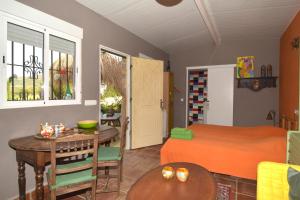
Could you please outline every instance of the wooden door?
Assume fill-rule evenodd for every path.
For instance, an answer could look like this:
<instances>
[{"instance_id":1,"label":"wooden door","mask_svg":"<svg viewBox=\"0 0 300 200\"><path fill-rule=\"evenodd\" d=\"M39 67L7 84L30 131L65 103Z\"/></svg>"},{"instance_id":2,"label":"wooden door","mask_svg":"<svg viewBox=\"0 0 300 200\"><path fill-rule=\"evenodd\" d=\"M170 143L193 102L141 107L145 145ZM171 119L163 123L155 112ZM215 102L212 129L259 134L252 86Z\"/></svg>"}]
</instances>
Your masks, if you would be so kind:
<instances>
[{"instance_id":1,"label":"wooden door","mask_svg":"<svg viewBox=\"0 0 300 200\"><path fill-rule=\"evenodd\" d=\"M132 125L131 144L131 148L139 148L163 143L162 142L163 126L163 111L161 107L161 102L163 99L163 61L141 58L133 57L131 58L132 70L132 87L132 103L131 101L132 109Z\"/></svg>"},{"instance_id":2,"label":"wooden door","mask_svg":"<svg viewBox=\"0 0 300 200\"><path fill-rule=\"evenodd\" d=\"M173 73L171 72L164 72L164 106L166 113L166 136L164 137L168 138L170 135L170 131L173 127L173 88Z\"/></svg>"}]
</instances>

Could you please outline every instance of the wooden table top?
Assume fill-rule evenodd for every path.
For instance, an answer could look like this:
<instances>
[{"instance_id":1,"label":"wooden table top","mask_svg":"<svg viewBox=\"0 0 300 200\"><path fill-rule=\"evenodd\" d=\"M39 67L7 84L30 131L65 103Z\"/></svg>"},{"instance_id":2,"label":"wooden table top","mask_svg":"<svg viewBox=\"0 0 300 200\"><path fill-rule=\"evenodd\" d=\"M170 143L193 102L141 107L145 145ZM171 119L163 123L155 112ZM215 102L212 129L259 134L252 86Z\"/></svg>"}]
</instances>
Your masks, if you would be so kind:
<instances>
[{"instance_id":1,"label":"wooden table top","mask_svg":"<svg viewBox=\"0 0 300 200\"><path fill-rule=\"evenodd\" d=\"M204 168L200 166L190 163L186 163L182 162L180 163L171 163L167 164L168 166L172 166L176 170L177 168L184 167L188 169L190 173L189 177L186 183L181 182L177 179L176 174L171 180L167 180L162 177L162 169L165 165L156 168L148 172L144 175L132 186L127 195L127 200L164 200L168 199L177 200L216 200L216 183L212 175Z\"/></svg>"},{"instance_id":2,"label":"wooden table top","mask_svg":"<svg viewBox=\"0 0 300 200\"><path fill-rule=\"evenodd\" d=\"M16 150L20 150L39 151L50 151L50 140L44 139L38 139L33 136L35 135L23 137L12 139L8 143L10 147ZM114 127L103 125L105 126L100 125L100 131L98 127L99 135L99 143L104 143L109 141L113 138L117 136L120 132Z\"/></svg>"}]
</instances>

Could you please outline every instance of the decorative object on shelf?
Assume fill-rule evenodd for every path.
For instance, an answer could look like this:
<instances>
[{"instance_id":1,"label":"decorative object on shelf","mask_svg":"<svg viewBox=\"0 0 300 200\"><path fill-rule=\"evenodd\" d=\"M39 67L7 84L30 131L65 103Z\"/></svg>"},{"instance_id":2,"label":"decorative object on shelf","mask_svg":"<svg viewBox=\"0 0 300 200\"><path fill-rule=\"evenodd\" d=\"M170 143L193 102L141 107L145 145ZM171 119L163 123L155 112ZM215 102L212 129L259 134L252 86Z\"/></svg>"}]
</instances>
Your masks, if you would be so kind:
<instances>
[{"instance_id":1,"label":"decorative object on shelf","mask_svg":"<svg viewBox=\"0 0 300 200\"><path fill-rule=\"evenodd\" d=\"M297 37L293 39L291 43L292 47L296 49L299 49L300 43L300 37Z\"/></svg>"},{"instance_id":2,"label":"decorative object on shelf","mask_svg":"<svg viewBox=\"0 0 300 200\"><path fill-rule=\"evenodd\" d=\"M257 91L258 90L260 89L260 84L259 80L255 79L254 78L252 86L253 90Z\"/></svg>"},{"instance_id":3,"label":"decorative object on shelf","mask_svg":"<svg viewBox=\"0 0 300 200\"><path fill-rule=\"evenodd\" d=\"M249 78L254 77L254 61L255 57L253 56L244 56L242 57L238 57L237 60L237 78Z\"/></svg>"},{"instance_id":4,"label":"decorative object on shelf","mask_svg":"<svg viewBox=\"0 0 300 200\"><path fill-rule=\"evenodd\" d=\"M254 91L258 91L264 88L275 88L276 86L277 77L257 77L253 78L238 78L238 83L237 87L240 88L248 88Z\"/></svg>"},{"instance_id":5,"label":"decorative object on shelf","mask_svg":"<svg viewBox=\"0 0 300 200\"><path fill-rule=\"evenodd\" d=\"M276 126L276 112L274 110L270 110L267 115L266 120L273 120L273 126Z\"/></svg>"},{"instance_id":6,"label":"decorative object on shelf","mask_svg":"<svg viewBox=\"0 0 300 200\"><path fill-rule=\"evenodd\" d=\"M173 167L169 166L165 166L162 170L162 175L166 180L167 178L167 180L172 178L175 174L175 171Z\"/></svg>"},{"instance_id":7,"label":"decorative object on shelf","mask_svg":"<svg viewBox=\"0 0 300 200\"><path fill-rule=\"evenodd\" d=\"M267 75L268 77L272 77L272 65L270 64L268 65L267 66Z\"/></svg>"},{"instance_id":8,"label":"decorative object on shelf","mask_svg":"<svg viewBox=\"0 0 300 200\"><path fill-rule=\"evenodd\" d=\"M267 75L267 67L264 65L262 65L261 68L261 77L266 77Z\"/></svg>"},{"instance_id":9,"label":"decorative object on shelf","mask_svg":"<svg viewBox=\"0 0 300 200\"><path fill-rule=\"evenodd\" d=\"M182 182L186 182L189 176L189 172L188 169L184 168L178 168L176 171L176 175L178 180Z\"/></svg>"},{"instance_id":10,"label":"decorative object on shelf","mask_svg":"<svg viewBox=\"0 0 300 200\"><path fill-rule=\"evenodd\" d=\"M169 7L174 6L180 3L182 0L156 0L158 3L164 6Z\"/></svg>"}]
</instances>

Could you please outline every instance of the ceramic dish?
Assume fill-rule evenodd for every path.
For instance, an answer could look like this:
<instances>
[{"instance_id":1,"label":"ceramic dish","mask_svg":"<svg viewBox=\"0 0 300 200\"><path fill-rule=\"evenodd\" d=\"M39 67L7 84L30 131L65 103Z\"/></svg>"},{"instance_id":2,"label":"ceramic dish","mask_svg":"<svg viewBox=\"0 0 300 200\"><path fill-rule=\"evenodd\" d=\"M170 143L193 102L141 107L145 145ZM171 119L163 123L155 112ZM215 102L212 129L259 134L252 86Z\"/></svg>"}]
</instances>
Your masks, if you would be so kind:
<instances>
[{"instance_id":1,"label":"ceramic dish","mask_svg":"<svg viewBox=\"0 0 300 200\"><path fill-rule=\"evenodd\" d=\"M82 120L84 121L80 121L76 124L78 124L78 128L87 129L92 129L97 127L98 123L98 121L94 120Z\"/></svg>"}]
</instances>

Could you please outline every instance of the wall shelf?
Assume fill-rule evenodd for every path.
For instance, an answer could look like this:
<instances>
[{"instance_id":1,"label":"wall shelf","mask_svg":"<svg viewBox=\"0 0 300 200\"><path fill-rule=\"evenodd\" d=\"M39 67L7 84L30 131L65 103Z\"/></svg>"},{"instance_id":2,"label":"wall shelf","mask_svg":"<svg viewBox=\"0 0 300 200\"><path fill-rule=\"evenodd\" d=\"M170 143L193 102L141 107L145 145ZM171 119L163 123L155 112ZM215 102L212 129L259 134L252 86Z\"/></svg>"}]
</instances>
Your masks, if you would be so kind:
<instances>
[{"instance_id":1,"label":"wall shelf","mask_svg":"<svg viewBox=\"0 0 300 200\"><path fill-rule=\"evenodd\" d=\"M238 84L237 88L248 88L254 91L258 91L264 88L276 88L276 84L277 80L278 77L255 77L251 78L237 78Z\"/></svg>"}]
</instances>

